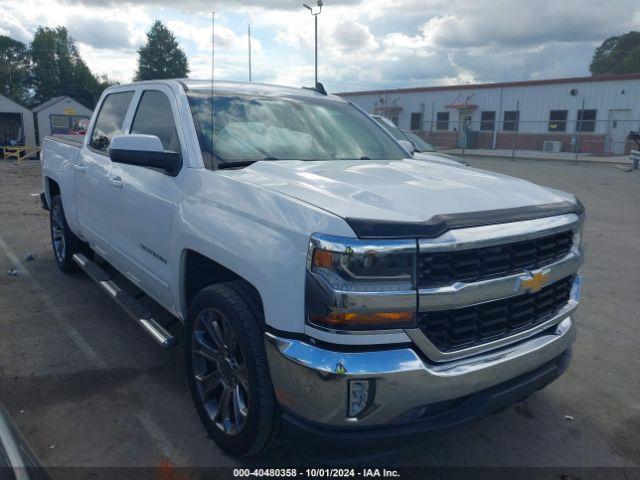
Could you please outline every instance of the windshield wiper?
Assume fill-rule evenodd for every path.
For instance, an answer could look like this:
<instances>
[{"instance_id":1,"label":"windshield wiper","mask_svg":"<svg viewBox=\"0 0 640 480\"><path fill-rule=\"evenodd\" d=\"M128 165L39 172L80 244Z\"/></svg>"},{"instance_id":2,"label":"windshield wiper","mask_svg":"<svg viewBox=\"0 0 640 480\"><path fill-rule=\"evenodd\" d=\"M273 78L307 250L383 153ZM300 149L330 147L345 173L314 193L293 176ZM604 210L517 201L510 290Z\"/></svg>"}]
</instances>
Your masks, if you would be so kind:
<instances>
[{"instance_id":1,"label":"windshield wiper","mask_svg":"<svg viewBox=\"0 0 640 480\"><path fill-rule=\"evenodd\" d=\"M245 160L243 161L225 162L221 162L218 166L219 169L229 169L245 167L257 162L261 160ZM272 156L266 156L262 160L267 161L272 161L279 160L279 158Z\"/></svg>"},{"instance_id":2,"label":"windshield wiper","mask_svg":"<svg viewBox=\"0 0 640 480\"><path fill-rule=\"evenodd\" d=\"M248 160L246 161L224 162L218 164L218 169L228 169L244 167L248 166L256 162L258 160Z\"/></svg>"}]
</instances>

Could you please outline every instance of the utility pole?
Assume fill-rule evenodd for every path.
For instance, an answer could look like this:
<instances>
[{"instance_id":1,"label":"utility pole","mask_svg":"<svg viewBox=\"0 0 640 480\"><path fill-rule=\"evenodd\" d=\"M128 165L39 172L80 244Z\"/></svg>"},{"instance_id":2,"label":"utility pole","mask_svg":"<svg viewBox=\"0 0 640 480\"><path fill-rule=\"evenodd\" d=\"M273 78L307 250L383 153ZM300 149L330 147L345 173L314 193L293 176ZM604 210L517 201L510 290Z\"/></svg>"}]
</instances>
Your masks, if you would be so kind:
<instances>
[{"instance_id":1,"label":"utility pole","mask_svg":"<svg viewBox=\"0 0 640 480\"><path fill-rule=\"evenodd\" d=\"M306 4L303 4L303 7L309 10L311 14L314 18L315 34L315 83L317 86L318 80L318 17L322 11L323 0L317 0L318 11L314 13L313 8Z\"/></svg>"},{"instance_id":2,"label":"utility pole","mask_svg":"<svg viewBox=\"0 0 640 480\"><path fill-rule=\"evenodd\" d=\"M248 28L248 56L249 76L249 82L252 82L252 59L251 38L251 28L249 23Z\"/></svg>"}]
</instances>

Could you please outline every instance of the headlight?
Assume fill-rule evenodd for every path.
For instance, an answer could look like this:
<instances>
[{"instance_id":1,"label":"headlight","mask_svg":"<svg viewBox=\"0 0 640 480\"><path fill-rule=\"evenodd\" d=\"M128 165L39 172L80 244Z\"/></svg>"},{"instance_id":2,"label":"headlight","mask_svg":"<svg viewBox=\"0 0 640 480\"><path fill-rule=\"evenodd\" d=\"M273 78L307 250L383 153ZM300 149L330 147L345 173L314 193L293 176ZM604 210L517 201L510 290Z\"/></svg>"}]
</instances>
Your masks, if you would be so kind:
<instances>
[{"instance_id":1,"label":"headlight","mask_svg":"<svg viewBox=\"0 0 640 480\"><path fill-rule=\"evenodd\" d=\"M415 325L415 314L416 308L414 280L417 248L415 240L389 241L368 241L323 235L313 235L310 241L307 262L307 321L315 326L341 330L359 330L403 328Z\"/></svg>"}]
</instances>

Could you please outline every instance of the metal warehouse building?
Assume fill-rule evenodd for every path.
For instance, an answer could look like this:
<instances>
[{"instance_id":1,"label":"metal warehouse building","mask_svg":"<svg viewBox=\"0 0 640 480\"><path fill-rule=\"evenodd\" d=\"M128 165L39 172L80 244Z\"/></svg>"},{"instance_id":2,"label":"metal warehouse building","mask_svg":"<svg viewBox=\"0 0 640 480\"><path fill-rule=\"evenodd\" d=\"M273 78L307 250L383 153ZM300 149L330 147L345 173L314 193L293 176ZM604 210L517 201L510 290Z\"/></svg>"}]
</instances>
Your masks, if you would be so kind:
<instances>
[{"instance_id":1,"label":"metal warehouse building","mask_svg":"<svg viewBox=\"0 0 640 480\"><path fill-rule=\"evenodd\" d=\"M6 97L0 95L0 147L22 145L35 146L35 131L33 115L31 111Z\"/></svg>"},{"instance_id":2,"label":"metal warehouse building","mask_svg":"<svg viewBox=\"0 0 640 480\"><path fill-rule=\"evenodd\" d=\"M92 111L73 99L67 96L57 96L33 109L33 114L36 119L36 125L38 144L41 146L46 136L54 134L84 134L88 125Z\"/></svg>"},{"instance_id":3,"label":"metal warehouse building","mask_svg":"<svg viewBox=\"0 0 640 480\"><path fill-rule=\"evenodd\" d=\"M352 101L370 113L386 116L401 128L415 130L433 144L441 148L465 147L472 148L522 149L607 154L627 154L633 145L626 139L630 130L640 130L640 74L623 75L573 78L482 84L349 92L340 95Z\"/></svg>"}]
</instances>

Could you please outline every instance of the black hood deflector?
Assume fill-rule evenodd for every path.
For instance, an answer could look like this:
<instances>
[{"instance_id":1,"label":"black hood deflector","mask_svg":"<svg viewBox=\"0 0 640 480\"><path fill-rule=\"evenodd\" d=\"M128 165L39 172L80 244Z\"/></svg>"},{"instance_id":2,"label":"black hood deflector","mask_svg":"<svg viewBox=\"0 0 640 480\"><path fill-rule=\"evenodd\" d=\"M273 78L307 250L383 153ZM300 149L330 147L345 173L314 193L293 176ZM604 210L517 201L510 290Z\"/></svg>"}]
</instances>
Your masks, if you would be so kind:
<instances>
[{"instance_id":1,"label":"black hood deflector","mask_svg":"<svg viewBox=\"0 0 640 480\"><path fill-rule=\"evenodd\" d=\"M431 238L436 238L452 229L465 228L529 220L559 215L574 213L580 217L584 216L584 207L578 199L577 204L568 201L557 203L502 209L484 211L437 215L424 222L402 222L349 218L345 219L360 239L367 239Z\"/></svg>"}]
</instances>

